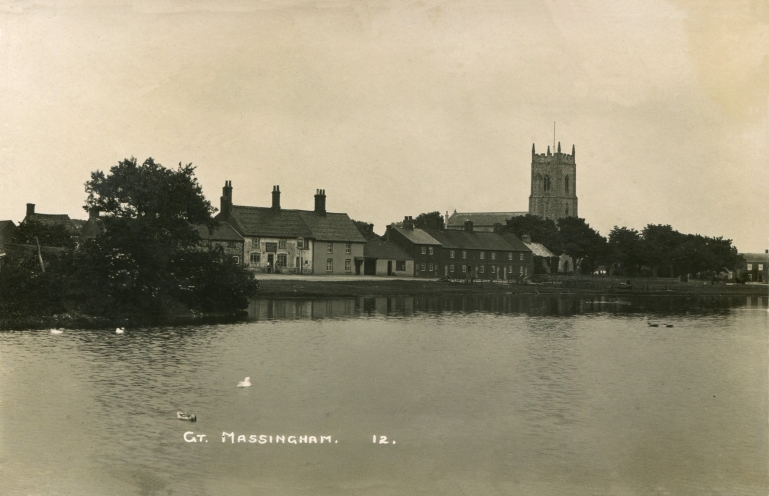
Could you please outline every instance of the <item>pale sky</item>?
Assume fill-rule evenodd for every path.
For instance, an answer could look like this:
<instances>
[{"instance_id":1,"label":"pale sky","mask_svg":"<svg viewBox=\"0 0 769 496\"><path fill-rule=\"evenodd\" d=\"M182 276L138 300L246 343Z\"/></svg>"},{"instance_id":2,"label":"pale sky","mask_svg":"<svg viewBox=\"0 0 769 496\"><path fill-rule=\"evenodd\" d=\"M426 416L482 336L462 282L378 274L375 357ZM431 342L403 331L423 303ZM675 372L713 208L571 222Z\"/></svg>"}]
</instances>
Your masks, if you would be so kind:
<instances>
[{"instance_id":1,"label":"pale sky","mask_svg":"<svg viewBox=\"0 0 769 496\"><path fill-rule=\"evenodd\" d=\"M553 143L553 121L564 152L576 145L579 215L606 236L614 224L640 229L648 223L668 224L683 232L731 238L743 253L769 248L769 3L763 0L566 0L380 1L338 0L82 2L0 1L0 219L23 220L26 202L35 203L38 212L85 218L83 186L94 169L106 170L125 157L152 158L167 166L192 162L208 199L218 207L224 180L232 180L235 204L269 206L273 184L281 187L283 208L312 209L315 189L326 189L327 208L373 224L380 235L386 224L426 211L527 211L532 142L540 153Z\"/></svg>"}]
</instances>

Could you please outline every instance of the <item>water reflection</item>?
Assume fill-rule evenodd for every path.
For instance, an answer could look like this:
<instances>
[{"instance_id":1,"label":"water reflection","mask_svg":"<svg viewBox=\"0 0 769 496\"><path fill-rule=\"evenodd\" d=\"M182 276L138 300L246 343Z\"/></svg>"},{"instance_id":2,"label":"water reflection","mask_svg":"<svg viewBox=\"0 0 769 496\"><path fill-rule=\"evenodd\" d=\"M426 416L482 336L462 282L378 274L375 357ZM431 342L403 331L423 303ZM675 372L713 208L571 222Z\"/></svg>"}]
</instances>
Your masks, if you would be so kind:
<instances>
[{"instance_id":1,"label":"water reflection","mask_svg":"<svg viewBox=\"0 0 769 496\"><path fill-rule=\"evenodd\" d=\"M257 299L250 302L248 309L248 318L253 321L270 320L321 319L367 316L405 317L419 314L458 313L472 313L479 312L503 314L523 314L533 316L568 316L593 313L628 314L637 313L665 314L710 313L721 313L737 307L769 308L769 297L721 296L635 296L631 297L562 295L485 295L478 296L421 297L404 296L392 297L366 297L320 300L278 299Z\"/></svg>"}]
</instances>

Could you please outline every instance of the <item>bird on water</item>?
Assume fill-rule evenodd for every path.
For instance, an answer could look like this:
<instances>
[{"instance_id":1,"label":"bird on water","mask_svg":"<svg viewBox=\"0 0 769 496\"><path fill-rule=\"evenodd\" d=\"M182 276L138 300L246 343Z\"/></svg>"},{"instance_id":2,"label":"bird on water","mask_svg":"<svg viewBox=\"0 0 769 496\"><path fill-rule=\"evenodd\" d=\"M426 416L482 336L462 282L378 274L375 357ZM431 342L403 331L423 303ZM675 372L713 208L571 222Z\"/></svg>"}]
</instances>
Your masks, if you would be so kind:
<instances>
[{"instance_id":1,"label":"bird on water","mask_svg":"<svg viewBox=\"0 0 769 496\"><path fill-rule=\"evenodd\" d=\"M193 414L188 414L184 412L180 411L177 411L177 419L189 421L194 422L196 422L196 416Z\"/></svg>"},{"instance_id":2,"label":"bird on water","mask_svg":"<svg viewBox=\"0 0 769 496\"><path fill-rule=\"evenodd\" d=\"M116 330L116 334L123 334L125 332L125 328L124 328L120 327L122 328L117 328Z\"/></svg>"},{"instance_id":3,"label":"bird on water","mask_svg":"<svg viewBox=\"0 0 769 496\"><path fill-rule=\"evenodd\" d=\"M51 328L50 333L54 335L58 335L63 334L63 330L56 329L52 329Z\"/></svg>"},{"instance_id":4,"label":"bird on water","mask_svg":"<svg viewBox=\"0 0 769 496\"><path fill-rule=\"evenodd\" d=\"M245 379L244 380L239 382L236 387L242 388L245 387L249 387L251 386L250 377L245 377Z\"/></svg>"}]
</instances>

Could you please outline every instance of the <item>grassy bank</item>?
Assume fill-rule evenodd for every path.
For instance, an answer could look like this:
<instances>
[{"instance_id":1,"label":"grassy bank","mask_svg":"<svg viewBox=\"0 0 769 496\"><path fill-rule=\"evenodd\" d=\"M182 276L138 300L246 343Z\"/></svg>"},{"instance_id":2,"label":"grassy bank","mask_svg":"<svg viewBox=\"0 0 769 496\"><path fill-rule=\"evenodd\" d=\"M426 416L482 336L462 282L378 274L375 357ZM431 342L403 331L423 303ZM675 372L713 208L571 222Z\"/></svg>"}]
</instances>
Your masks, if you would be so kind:
<instances>
[{"instance_id":1,"label":"grassy bank","mask_svg":"<svg viewBox=\"0 0 769 496\"><path fill-rule=\"evenodd\" d=\"M496 294L592 294L615 295L641 294L648 295L729 295L761 296L768 295L769 288L765 285L733 285L702 283L672 283L668 280L657 282L632 283L632 289L620 287L619 283L604 280L586 281L575 280L549 281L536 284L505 284L489 282L477 282L470 284L420 280L390 280L383 278L379 280L364 280L332 281L314 280L308 281L272 279L260 281L260 299L279 298L331 298L373 296L426 296Z\"/></svg>"}]
</instances>

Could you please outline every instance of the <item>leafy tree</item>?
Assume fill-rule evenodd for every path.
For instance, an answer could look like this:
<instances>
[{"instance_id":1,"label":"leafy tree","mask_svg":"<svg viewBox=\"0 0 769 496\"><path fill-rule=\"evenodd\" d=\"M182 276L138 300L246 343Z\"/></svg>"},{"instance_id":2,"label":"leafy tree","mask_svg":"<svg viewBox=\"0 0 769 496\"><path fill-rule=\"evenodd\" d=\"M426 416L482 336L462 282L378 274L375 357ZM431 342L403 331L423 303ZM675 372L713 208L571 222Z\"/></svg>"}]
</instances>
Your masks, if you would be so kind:
<instances>
[{"instance_id":1,"label":"leafy tree","mask_svg":"<svg viewBox=\"0 0 769 496\"><path fill-rule=\"evenodd\" d=\"M432 212L419 214L414 220L414 228L432 228L443 229L445 225L443 216L437 210Z\"/></svg>"},{"instance_id":2,"label":"leafy tree","mask_svg":"<svg viewBox=\"0 0 769 496\"><path fill-rule=\"evenodd\" d=\"M23 222L14 230L13 243L28 244L34 245L39 241L41 246L63 247L71 249L75 247L76 243L68 229L63 224L47 224L32 220L28 220Z\"/></svg>"},{"instance_id":3,"label":"leafy tree","mask_svg":"<svg viewBox=\"0 0 769 496\"><path fill-rule=\"evenodd\" d=\"M672 229L671 225L655 225L649 224L642 230L644 256L645 260L651 267L654 276L667 276L672 277L674 274L674 253L678 246L682 243L684 235Z\"/></svg>"},{"instance_id":4,"label":"leafy tree","mask_svg":"<svg viewBox=\"0 0 769 496\"><path fill-rule=\"evenodd\" d=\"M558 220L558 238L563 252L572 258L576 271L592 271L606 255L606 239L588 225L583 218L571 217L565 217Z\"/></svg>"},{"instance_id":5,"label":"leafy tree","mask_svg":"<svg viewBox=\"0 0 769 496\"><path fill-rule=\"evenodd\" d=\"M352 220L358 230L365 239L369 240L378 237L374 231L374 224L362 221Z\"/></svg>"},{"instance_id":6,"label":"leafy tree","mask_svg":"<svg viewBox=\"0 0 769 496\"><path fill-rule=\"evenodd\" d=\"M608 259L612 264L620 269L622 275L636 275L641 271L641 267L643 263L643 254L642 239L640 234L637 230L624 227L615 227L610 231L607 245L608 253Z\"/></svg>"},{"instance_id":7,"label":"leafy tree","mask_svg":"<svg viewBox=\"0 0 769 496\"><path fill-rule=\"evenodd\" d=\"M257 293L258 285L242 266L227 263L223 252L204 253L199 244L200 237L193 225L204 225L213 230L218 223L212 218L214 209L204 197L195 177L192 165L180 166L175 170L167 169L150 158L140 165L133 158L124 160L111 168L108 175L96 170L86 184L87 199L85 209L99 209L103 228L97 237L85 243L76 256L76 286L81 293L80 301L90 313L126 314L140 312L145 315L158 317L180 309L182 304L200 311L227 311L247 306L247 297Z\"/></svg>"},{"instance_id":8,"label":"leafy tree","mask_svg":"<svg viewBox=\"0 0 769 496\"><path fill-rule=\"evenodd\" d=\"M558 237L558 228L555 222L550 219L546 219L536 215L526 214L527 215L513 217L507 220L507 230L520 238L524 235L530 235L532 242L541 243L558 256L562 251L561 243Z\"/></svg>"}]
</instances>

